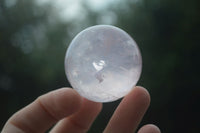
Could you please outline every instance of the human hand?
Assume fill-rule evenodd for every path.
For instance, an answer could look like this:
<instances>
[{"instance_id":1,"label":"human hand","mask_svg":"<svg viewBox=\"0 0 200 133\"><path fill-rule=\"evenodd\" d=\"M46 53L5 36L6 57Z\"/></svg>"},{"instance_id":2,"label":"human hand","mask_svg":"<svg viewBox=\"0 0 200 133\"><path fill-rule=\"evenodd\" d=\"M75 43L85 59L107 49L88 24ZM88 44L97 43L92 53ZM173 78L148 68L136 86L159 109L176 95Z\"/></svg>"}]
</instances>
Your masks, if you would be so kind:
<instances>
[{"instance_id":1,"label":"human hand","mask_svg":"<svg viewBox=\"0 0 200 133\"><path fill-rule=\"evenodd\" d=\"M1 133L41 133L46 131L50 128L56 123L55 127L49 132L54 133L83 133L87 132L92 124L96 117L102 109L102 104L100 103L93 102L81 97L75 90L68 88L63 88L48 93L39 97L32 103L22 109L16 113L8 120L3 129ZM140 87L136 87L126 96L125 96L115 111L103 133L133 133L137 128L150 103L150 96L148 92L144 88ZM143 126L137 133L160 133L160 130L156 126L148 124L150 125Z\"/></svg>"}]
</instances>

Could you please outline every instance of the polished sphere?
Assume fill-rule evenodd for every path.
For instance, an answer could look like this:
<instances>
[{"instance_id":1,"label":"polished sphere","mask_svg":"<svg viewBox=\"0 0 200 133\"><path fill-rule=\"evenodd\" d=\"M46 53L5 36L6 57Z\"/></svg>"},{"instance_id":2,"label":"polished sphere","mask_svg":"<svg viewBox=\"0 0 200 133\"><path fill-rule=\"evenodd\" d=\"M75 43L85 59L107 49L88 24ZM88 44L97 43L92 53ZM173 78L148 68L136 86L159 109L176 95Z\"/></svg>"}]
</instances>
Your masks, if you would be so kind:
<instances>
[{"instance_id":1,"label":"polished sphere","mask_svg":"<svg viewBox=\"0 0 200 133\"><path fill-rule=\"evenodd\" d=\"M134 40L124 31L116 27L108 25L96 25L88 28L79 33L72 41L67 51L65 59L65 71L68 79L74 89L82 96L90 100L97 102L109 102L114 101L124 96L129 93L136 84L139 79L141 73L142 65L142 60L140 52L138 47Z\"/></svg>"}]
</instances>

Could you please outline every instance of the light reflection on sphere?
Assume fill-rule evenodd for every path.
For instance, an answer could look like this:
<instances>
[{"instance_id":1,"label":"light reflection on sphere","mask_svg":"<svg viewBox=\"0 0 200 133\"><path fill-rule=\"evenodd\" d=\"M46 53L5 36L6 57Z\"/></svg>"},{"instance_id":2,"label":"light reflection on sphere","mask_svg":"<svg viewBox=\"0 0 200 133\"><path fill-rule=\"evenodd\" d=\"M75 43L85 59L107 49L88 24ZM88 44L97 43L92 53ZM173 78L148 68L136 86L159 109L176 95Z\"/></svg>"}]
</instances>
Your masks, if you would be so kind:
<instances>
[{"instance_id":1,"label":"light reflection on sphere","mask_svg":"<svg viewBox=\"0 0 200 133\"><path fill-rule=\"evenodd\" d=\"M142 65L142 60L140 52L138 47L134 40L124 31L116 27L108 25L96 25L88 28L79 33L72 41L67 51L65 59L65 71L68 79L73 88L82 96L90 100L97 102L109 102L114 101L121 98L130 92L136 84L139 79L141 73Z\"/></svg>"}]
</instances>

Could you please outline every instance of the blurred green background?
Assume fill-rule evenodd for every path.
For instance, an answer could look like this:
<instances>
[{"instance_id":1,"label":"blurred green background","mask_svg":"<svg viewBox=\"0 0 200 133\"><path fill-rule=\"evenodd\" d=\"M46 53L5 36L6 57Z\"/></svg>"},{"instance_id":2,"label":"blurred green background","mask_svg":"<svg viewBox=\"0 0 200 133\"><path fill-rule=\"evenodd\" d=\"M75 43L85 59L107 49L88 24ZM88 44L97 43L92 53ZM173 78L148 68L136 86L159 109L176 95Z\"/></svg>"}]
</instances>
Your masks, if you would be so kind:
<instances>
[{"instance_id":1,"label":"blurred green background","mask_svg":"<svg viewBox=\"0 0 200 133\"><path fill-rule=\"evenodd\" d=\"M46 0L0 0L0 128L2 128L7 119L15 112L32 101L40 95L64 86L70 86L66 78L64 70L64 59L65 53L70 42L75 35L82 30L90 26L98 24L110 24L121 28L130 34L139 45L143 58L143 70L140 80L138 84L147 88L151 95L151 105L144 118L140 126L144 124L151 123L158 125L163 133L196 133L200 131L200 108L200 87L199 82L200 56L199 52L200 48L200 1L196 0L120 0L58 0L54 1ZM94 133L100 133L106 125L114 110L121 100L104 104L104 108L96 120L89 132Z\"/></svg>"}]
</instances>

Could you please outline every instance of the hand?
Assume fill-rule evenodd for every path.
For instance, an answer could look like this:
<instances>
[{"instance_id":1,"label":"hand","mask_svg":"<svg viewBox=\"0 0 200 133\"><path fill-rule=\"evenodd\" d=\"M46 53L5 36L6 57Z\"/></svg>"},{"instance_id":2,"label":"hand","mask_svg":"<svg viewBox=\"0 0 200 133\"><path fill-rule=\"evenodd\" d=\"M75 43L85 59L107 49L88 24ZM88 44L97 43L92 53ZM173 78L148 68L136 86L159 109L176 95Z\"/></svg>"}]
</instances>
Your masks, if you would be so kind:
<instances>
[{"instance_id":1,"label":"hand","mask_svg":"<svg viewBox=\"0 0 200 133\"><path fill-rule=\"evenodd\" d=\"M101 110L103 104L99 103L93 102L81 97L75 90L68 88L63 88L48 93L39 97L34 102L22 109L16 113L8 120L3 129L1 133L41 133L46 131L56 123L57 123L54 127L50 132L53 133L83 133L87 132L98 114ZM104 131L104 133L133 133L136 129L147 109L150 103L150 97L148 92L144 88L140 87L136 87L126 96L125 96L117 108ZM156 126L148 124L150 125L143 126L137 133L160 133L160 130Z\"/></svg>"}]
</instances>

